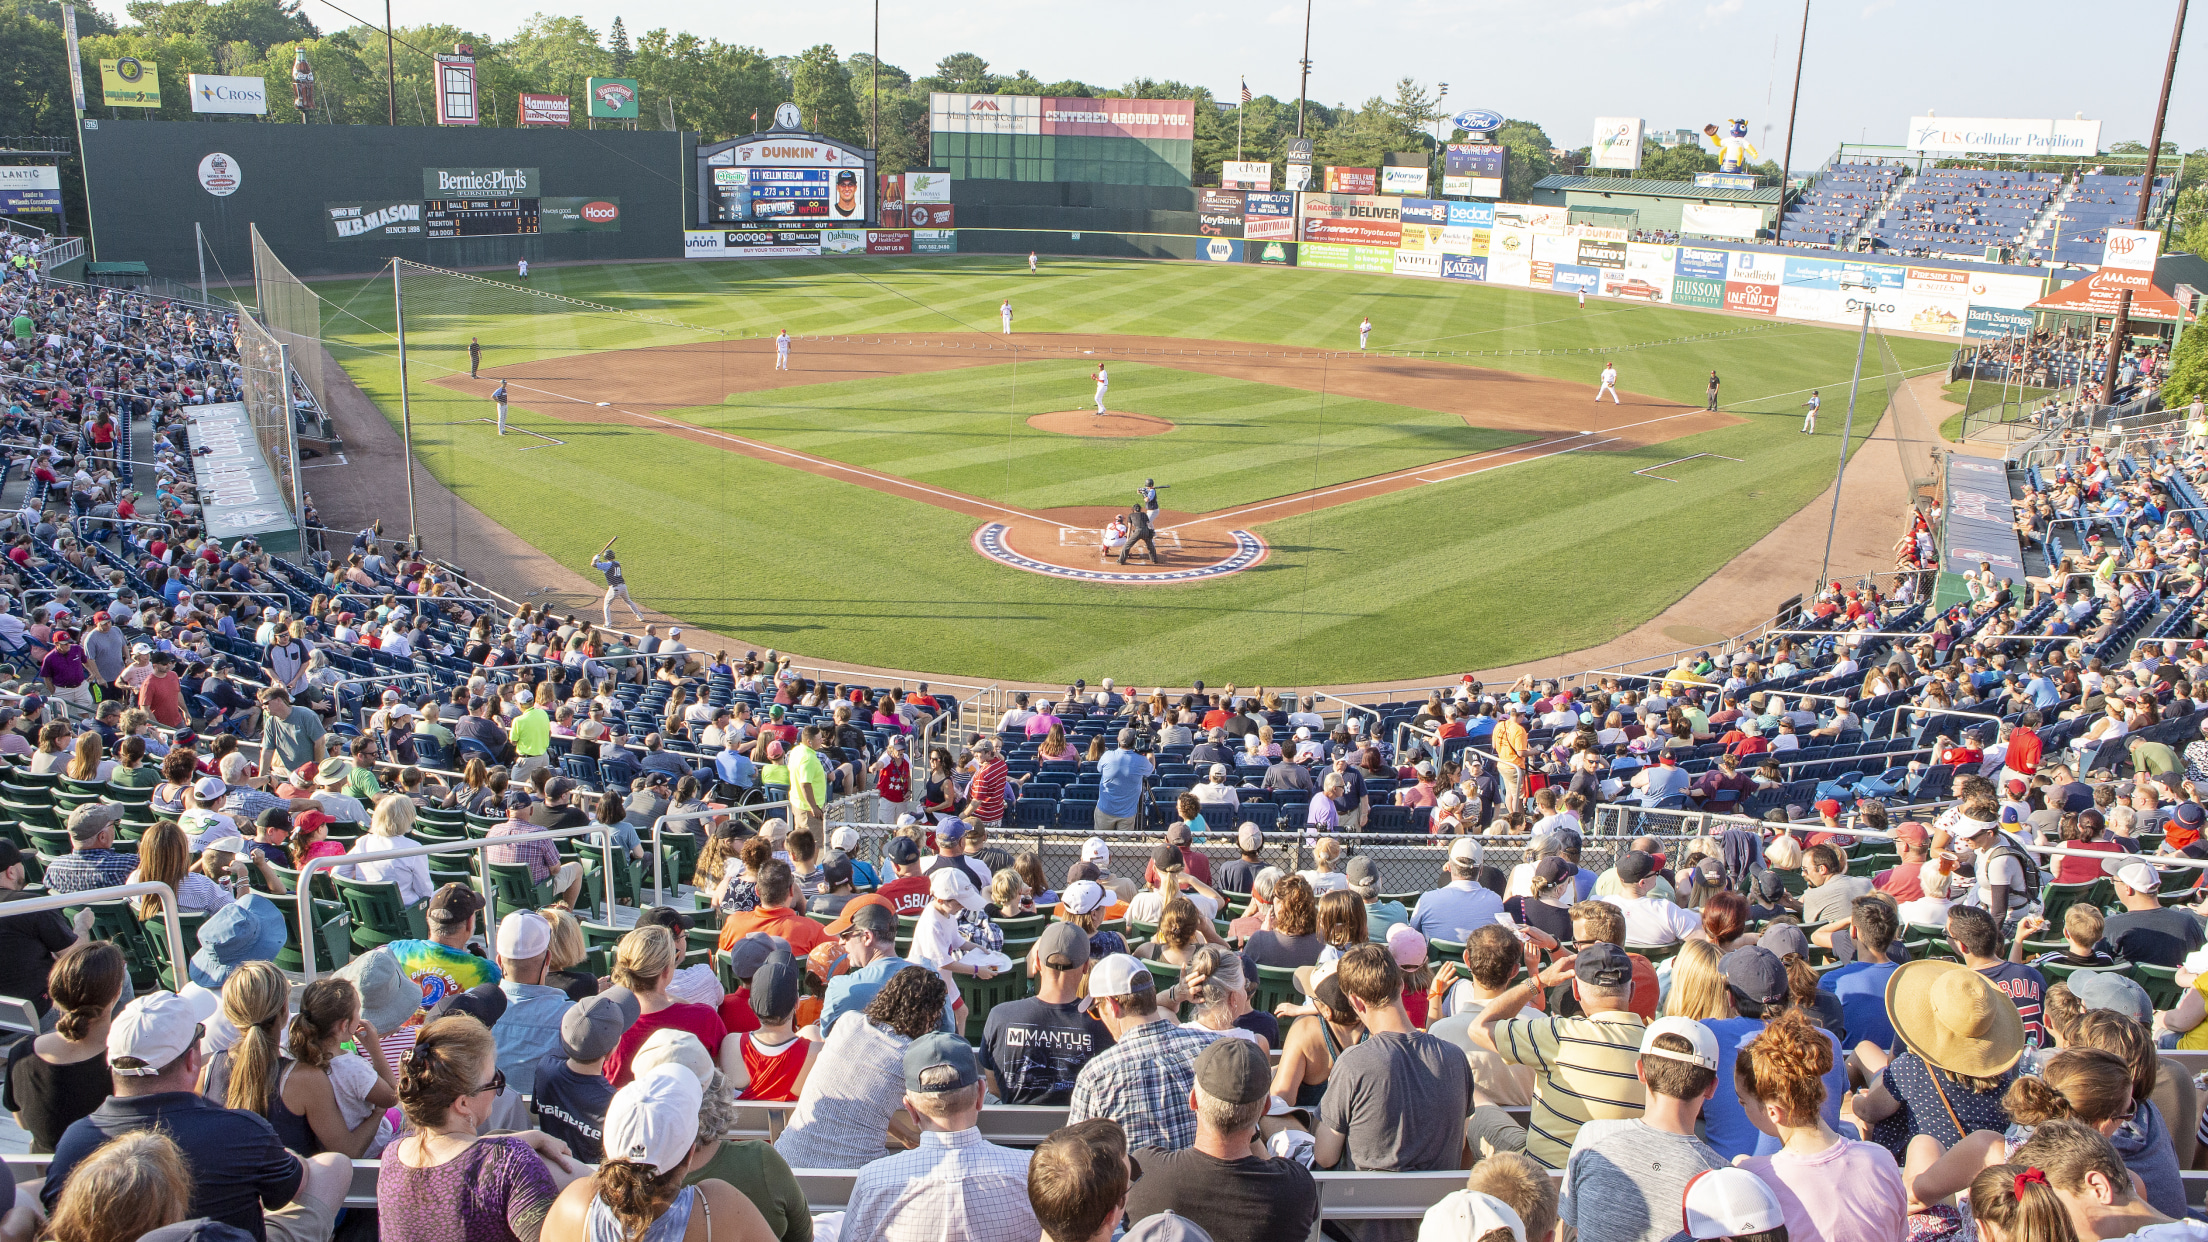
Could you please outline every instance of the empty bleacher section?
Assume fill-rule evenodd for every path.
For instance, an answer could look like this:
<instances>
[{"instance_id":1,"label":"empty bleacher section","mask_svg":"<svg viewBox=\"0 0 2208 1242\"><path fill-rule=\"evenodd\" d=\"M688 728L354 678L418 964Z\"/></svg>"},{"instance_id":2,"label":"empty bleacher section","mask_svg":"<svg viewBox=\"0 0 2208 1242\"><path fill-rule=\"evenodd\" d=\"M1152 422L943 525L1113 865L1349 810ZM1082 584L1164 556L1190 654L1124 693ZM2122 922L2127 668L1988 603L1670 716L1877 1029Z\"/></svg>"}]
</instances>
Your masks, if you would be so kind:
<instances>
[{"instance_id":1,"label":"empty bleacher section","mask_svg":"<svg viewBox=\"0 0 2208 1242\"><path fill-rule=\"evenodd\" d=\"M1880 207L1908 172L1901 164L1866 162L1837 162L1829 166L1787 210L1779 224L1778 241L1788 244L1838 247L1846 244L1874 211Z\"/></svg>"}]
</instances>

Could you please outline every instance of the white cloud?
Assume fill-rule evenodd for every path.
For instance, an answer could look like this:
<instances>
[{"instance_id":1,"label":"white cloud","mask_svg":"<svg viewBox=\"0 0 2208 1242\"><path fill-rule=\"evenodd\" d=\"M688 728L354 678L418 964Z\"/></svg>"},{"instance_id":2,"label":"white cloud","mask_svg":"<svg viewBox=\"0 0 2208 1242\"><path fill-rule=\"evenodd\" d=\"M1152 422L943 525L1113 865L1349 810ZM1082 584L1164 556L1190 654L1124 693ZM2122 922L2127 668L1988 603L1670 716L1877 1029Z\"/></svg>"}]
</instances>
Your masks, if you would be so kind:
<instances>
[{"instance_id":1,"label":"white cloud","mask_svg":"<svg viewBox=\"0 0 2208 1242\"><path fill-rule=\"evenodd\" d=\"M1613 26L1637 20L1655 13L1664 7L1666 0L1627 0L1627 2L1589 10L1579 17L1578 24L1584 26Z\"/></svg>"},{"instance_id":2,"label":"white cloud","mask_svg":"<svg viewBox=\"0 0 2208 1242\"><path fill-rule=\"evenodd\" d=\"M1719 0L1706 5L1704 11L1705 22L1728 18L1740 13L1744 6L1744 0Z\"/></svg>"}]
</instances>

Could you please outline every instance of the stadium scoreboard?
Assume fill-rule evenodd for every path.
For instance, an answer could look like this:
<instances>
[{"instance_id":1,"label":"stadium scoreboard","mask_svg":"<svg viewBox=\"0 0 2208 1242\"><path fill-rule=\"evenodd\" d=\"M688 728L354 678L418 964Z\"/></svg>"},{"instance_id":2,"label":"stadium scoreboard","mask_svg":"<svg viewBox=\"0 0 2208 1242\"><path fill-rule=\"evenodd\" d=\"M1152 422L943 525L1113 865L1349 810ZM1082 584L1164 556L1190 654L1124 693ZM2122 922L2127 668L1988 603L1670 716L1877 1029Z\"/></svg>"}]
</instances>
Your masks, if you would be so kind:
<instances>
[{"instance_id":1,"label":"stadium scoreboard","mask_svg":"<svg viewBox=\"0 0 2208 1242\"><path fill-rule=\"evenodd\" d=\"M447 238L538 234L541 229L539 203L537 198L446 198L424 200L422 217L424 235L430 238Z\"/></svg>"},{"instance_id":2,"label":"stadium scoreboard","mask_svg":"<svg viewBox=\"0 0 2208 1242\"><path fill-rule=\"evenodd\" d=\"M868 209L859 171L853 169L789 167L713 168L712 218L715 223L768 224L784 227L830 227L850 223L864 223Z\"/></svg>"}]
</instances>

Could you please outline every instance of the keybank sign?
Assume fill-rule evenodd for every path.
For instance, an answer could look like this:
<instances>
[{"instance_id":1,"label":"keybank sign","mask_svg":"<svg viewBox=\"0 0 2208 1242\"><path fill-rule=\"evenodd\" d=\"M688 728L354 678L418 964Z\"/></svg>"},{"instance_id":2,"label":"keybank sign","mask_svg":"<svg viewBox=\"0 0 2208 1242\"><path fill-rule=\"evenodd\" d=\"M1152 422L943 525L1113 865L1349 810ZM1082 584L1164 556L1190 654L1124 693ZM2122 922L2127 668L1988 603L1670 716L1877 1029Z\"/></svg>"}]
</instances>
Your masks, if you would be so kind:
<instances>
[{"instance_id":1,"label":"keybank sign","mask_svg":"<svg viewBox=\"0 0 2208 1242\"><path fill-rule=\"evenodd\" d=\"M424 168L423 173L423 198L430 199L503 197L526 198L540 197L541 180L538 168Z\"/></svg>"}]
</instances>

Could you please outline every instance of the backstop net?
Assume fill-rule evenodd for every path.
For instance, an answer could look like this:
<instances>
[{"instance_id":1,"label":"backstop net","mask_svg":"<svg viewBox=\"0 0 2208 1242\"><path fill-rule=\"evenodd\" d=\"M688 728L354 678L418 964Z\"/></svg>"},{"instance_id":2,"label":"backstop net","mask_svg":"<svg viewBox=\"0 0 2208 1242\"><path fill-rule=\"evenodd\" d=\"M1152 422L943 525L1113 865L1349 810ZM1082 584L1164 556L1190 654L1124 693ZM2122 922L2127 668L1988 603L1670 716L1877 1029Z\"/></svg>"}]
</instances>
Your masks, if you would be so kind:
<instances>
[{"instance_id":1,"label":"backstop net","mask_svg":"<svg viewBox=\"0 0 2208 1242\"><path fill-rule=\"evenodd\" d=\"M265 241L256 226L248 226L257 313L268 333L289 349L291 365L321 411L329 410L322 344L322 298L290 272Z\"/></svg>"},{"instance_id":2,"label":"backstop net","mask_svg":"<svg viewBox=\"0 0 2208 1242\"><path fill-rule=\"evenodd\" d=\"M295 524L302 512L298 466L297 434L303 421L313 418L312 411L301 408L306 393L286 361L296 361L300 351L289 348L274 330L259 318L253 308L238 306L238 349L243 381L243 401L258 444L276 480L282 500Z\"/></svg>"}]
</instances>

